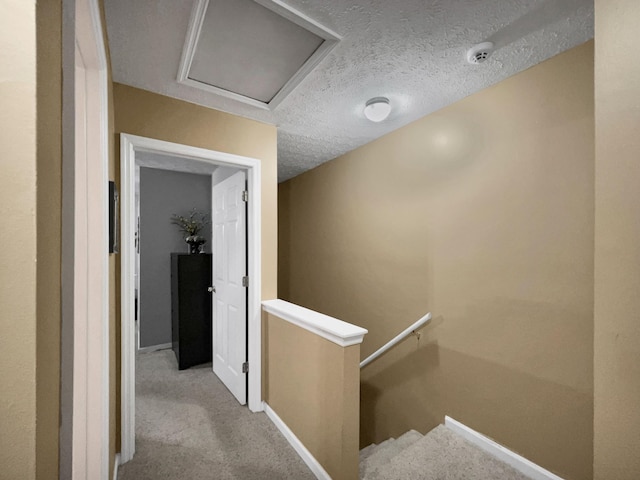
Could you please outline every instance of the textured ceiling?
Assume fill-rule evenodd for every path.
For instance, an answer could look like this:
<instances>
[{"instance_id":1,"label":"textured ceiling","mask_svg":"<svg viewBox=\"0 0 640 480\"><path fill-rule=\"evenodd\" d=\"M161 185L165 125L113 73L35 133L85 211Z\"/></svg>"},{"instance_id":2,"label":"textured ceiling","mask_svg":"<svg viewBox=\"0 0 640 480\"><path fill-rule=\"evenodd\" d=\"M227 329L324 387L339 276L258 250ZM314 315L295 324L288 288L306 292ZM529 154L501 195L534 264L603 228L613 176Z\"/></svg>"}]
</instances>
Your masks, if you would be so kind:
<instances>
[{"instance_id":1,"label":"textured ceiling","mask_svg":"<svg viewBox=\"0 0 640 480\"><path fill-rule=\"evenodd\" d=\"M105 0L105 5L114 81L272 124L278 125L278 181L286 180L553 56L593 38L593 0L286 0L287 4L341 35L344 39L273 112L178 83L176 79L194 0ZM388 120L377 124L367 121L361 113L365 102L376 95L389 97L393 110ZM496 46L495 53L481 66L466 63L466 52L473 44L491 40Z\"/></svg>"}]
</instances>

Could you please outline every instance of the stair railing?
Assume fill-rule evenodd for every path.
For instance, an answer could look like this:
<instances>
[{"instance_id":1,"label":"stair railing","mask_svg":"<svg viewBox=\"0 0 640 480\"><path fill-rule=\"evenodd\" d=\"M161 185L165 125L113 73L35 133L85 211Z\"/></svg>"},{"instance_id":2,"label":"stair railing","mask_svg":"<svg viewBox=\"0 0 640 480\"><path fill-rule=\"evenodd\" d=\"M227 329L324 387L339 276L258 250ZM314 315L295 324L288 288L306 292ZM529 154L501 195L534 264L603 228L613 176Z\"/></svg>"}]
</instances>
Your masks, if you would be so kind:
<instances>
[{"instance_id":1,"label":"stair railing","mask_svg":"<svg viewBox=\"0 0 640 480\"><path fill-rule=\"evenodd\" d=\"M368 357L359 364L361 369L379 357L387 351L403 340L408 336L412 334L419 336L420 334L415 331L431 320L432 316L430 312L424 316L407 328Z\"/></svg>"}]
</instances>

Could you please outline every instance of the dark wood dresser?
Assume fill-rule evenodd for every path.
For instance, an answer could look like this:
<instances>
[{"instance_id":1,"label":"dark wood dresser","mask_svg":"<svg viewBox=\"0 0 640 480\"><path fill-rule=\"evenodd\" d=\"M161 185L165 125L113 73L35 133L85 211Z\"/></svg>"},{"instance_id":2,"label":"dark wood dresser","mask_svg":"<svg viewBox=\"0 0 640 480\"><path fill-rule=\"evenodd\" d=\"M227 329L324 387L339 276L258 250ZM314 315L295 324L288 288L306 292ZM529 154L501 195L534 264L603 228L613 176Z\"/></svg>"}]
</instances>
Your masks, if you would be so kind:
<instances>
[{"instance_id":1,"label":"dark wood dresser","mask_svg":"<svg viewBox=\"0 0 640 480\"><path fill-rule=\"evenodd\" d=\"M189 254L171 253L171 295L172 317L172 348L177 358L178 368L182 370L198 364L210 362L212 358L212 341L211 322L212 296L208 289L211 284L211 254Z\"/></svg>"}]
</instances>

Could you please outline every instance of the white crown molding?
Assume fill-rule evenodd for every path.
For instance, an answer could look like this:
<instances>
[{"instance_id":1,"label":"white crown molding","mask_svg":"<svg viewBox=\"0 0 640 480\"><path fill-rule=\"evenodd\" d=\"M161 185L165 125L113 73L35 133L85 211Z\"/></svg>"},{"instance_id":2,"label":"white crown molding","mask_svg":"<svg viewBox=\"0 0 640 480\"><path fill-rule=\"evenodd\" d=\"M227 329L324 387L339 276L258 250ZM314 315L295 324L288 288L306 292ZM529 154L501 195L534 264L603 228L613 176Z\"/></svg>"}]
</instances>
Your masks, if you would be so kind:
<instances>
[{"instance_id":1,"label":"white crown molding","mask_svg":"<svg viewBox=\"0 0 640 480\"><path fill-rule=\"evenodd\" d=\"M189 74L193 59L195 55L205 16L210 0L196 0L192 12L183 49L177 77L178 83L244 103L263 110L275 110L285 99L304 79L337 45L343 39L340 35L326 27L299 11L278 0L252 0L257 3L325 40L269 102L264 102L190 78Z\"/></svg>"},{"instance_id":2,"label":"white crown molding","mask_svg":"<svg viewBox=\"0 0 640 480\"><path fill-rule=\"evenodd\" d=\"M265 311L299 327L309 331L343 347L349 346L362 343L364 335L368 333L368 330L306 308L282 300L276 299L261 302Z\"/></svg>"}]
</instances>

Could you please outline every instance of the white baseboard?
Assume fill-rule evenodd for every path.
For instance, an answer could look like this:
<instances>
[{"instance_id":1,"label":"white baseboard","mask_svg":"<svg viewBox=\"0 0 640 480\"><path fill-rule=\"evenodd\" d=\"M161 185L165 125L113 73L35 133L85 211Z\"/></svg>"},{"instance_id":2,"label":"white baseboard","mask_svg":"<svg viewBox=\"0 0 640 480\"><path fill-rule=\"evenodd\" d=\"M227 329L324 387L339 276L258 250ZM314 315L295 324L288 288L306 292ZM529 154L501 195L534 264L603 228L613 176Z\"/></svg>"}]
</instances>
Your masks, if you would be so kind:
<instances>
[{"instance_id":1,"label":"white baseboard","mask_svg":"<svg viewBox=\"0 0 640 480\"><path fill-rule=\"evenodd\" d=\"M117 480L118 474L118 469L120 465L120 453L116 453L114 461L113 480Z\"/></svg>"},{"instance_id":2,"label":"white baseboard","mask_svg":"<svg viewBox=\"0 0 640 480\"><path fill-rule=\"evenodd\" d=\"M168 349L172 348L172 343L166 343L164 344L160 344L151 346L143 347L138 348L138 353L148 353L160 350Z\"/></svg>"},{"instance_id":3,"label":"white baseboard","mask_svg":"<svg viewBox=\"0 0 640 480\"><path fill-rule=\"evenodd\" d=\"M278 429L283 435L316 477L318 480L332 480L329 475L315 458L302 443L270 406L265 402L263 402L264 407L264 411Z\"/></svg>"},{"instance_id":4,"label":"white baseboard","mask_svg":"<svg viewBox=\"0 0 640 480\"><path fill-rule=\"evenodd\" d=\"M509 450L501 445L461 423L445 415L445 426L465 439L483 450L493 456L534 480L563 480L562 478L554 474L521 456Z\"/></svg>"}]
</instances>

